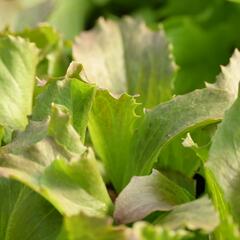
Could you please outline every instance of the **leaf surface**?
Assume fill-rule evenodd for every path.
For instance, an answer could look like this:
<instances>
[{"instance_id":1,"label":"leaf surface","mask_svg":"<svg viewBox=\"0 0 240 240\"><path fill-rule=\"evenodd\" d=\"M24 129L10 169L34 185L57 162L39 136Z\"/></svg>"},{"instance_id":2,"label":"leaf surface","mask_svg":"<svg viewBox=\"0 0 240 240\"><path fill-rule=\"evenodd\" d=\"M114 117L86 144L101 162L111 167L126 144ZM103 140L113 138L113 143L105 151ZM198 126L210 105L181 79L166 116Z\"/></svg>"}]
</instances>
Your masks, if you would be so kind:
<instances>
[{"instance_id":1,"label":"leaf surface","mask_svg":"<svg viewBox=\"0 0 240 240\"><path fill-rule=\"evenodd\" d=\"M1 198L0 211L0 238L3 240L13 240L17 239L26 240L30 239L35 240L43 240L41 239L51 240L56 239L60 231L62 223L62 217L56 210L53 206L49 204L46 200L39 195L20 183L15 181L1 178L0 181L0 194Z\"/></svg>"},{"instance_id":2,"label":"leaf surface","mask_svg":"<svg viewBox=\"0 0 240 240\"><path fill-rule=\"evenodd\" d=\"M174 72L174 66L170 54L168 43L166 39L164 31L161 29L155 32L151 30L141 21L135 20L131 18L125 18L118 23L110 20L99 19L97 26L91 31L81 33L77 38L73 48L73 53L74 59L83 64L89 81L95 83L101 88L107 89L112 93L117 95L126 92L132 95L136 94L140 94L140 100L146 107L154 106L159 103L170 99L172 92L172 80Z\"/></svg>"},{"instance_id":3,"label":"leaf surface","mask_svg":"<svg viewBox=\"0 0 240 240\"><path fill-rule=\"evenodd\" d=\"M57 240L90 240L94 239L105 240L127 240L125 237L125 227L117 227L112 225L111 223L111 219L103 218L89 217L83 214L81 214L74 216L70 217L66 217L65 216L63 229L61 234Z\"/></svg>"},{"instance_id":4,"label":"leaf surface","mask_svg":"<svg viewBox=\"0 0 240 240\"><path fill-rule=\"evenodd\" d=\"M239 202L239 190L238 186L239 180L239 170L240 168L238 144L239 144L239 138L238 127L240 120L239 116L240 102L239 97L231 108L227 111L224 117L223 121L219 126L215 136L214 136L207 163L205 164L206 168L206 173L210 194L212 195L213 201L221 216L222 224L216 234L223 237L219 239L223 239L224 233L226 226L232 227L230 223L230 226L227 221L230 214L232 214L235 221L240 222L239 216L240 210L238 202Z\"/></svg>"},{"instance_id":5,"label":"leaf surface","mask_svg":"<svg viewBox=\"0 0 240 240\"><path fill-rule=\"evenodd\" d=\"M228 75L222 75L219 79L219 85L209 86L204 89L194 91L185 95L178 96L167 102L161 104L150 110L143 110L136 102L135 98L125 94L118 98L116 98L106 91L98 89L90 116L89 127L92 141L97 152L103 161L116 190L119 191L129 182L132 176L149 174L161 151L165 147L179 136L189 131L215 123L219 122L223 117L224 113L231 105L236 97L236 92L239 91L230 85L236 86L240 75L232 64L240 58L237 51L233 57L234 60L227 67L223 68L224 72L228 71ZM226 84L220 84L220 81L226 81ZM176 165L177 159L172 163ZM234 91L229 91L229 89L235 89ZM230 76L236 76L237 78L229 77Z\"/></svg>"},{"instance_id":6,"label":"leaf surface","mask_svg":"<svg viewBox=\"0 0 240 240\"><path fill-rule=\"evenodd\" d=\"M193 196L189 192L172 181L158 171L154 170L151 175L147 176L137 177L133 177L128 185L123 190L117 198L116 203L114 215L115 220L119 223L128 223L137 221L142 219L151 213L155 211L168 211L174 208L176 205L187 202L193 199Z\"/></svg>"},{"instance_id":7,"label":"leaf surface","mask_svg":"<svg viewBox=\"0 0 240 240\"><path fill-rule=\"evenodd\" d=\"M90 215L105 215L109 210L111 203L104 184L99 172L93 155L90 150L86 152L86 148L82 144L79 136L71 124L69 113L65 107L54 105L52 108L51 118L40 122L31 122L26 131L19 134L13 142L1 148L0 157L0 172L1 176L15 179L25 184L40 194L52 203L62 214L69 215L77 214L82 211Z\"/></svg>"},{"instance_id":8,"label":"leaf surface","mask_svg":"<svg viewBox=\"0 0 240 240\"><path fill-rule=\"evenodd\" d=\"M37 121L45 119L49 115L51 108L52 103L60 104L68 108L71 114L72 118L72 123L74 127L80 135L82 140L84 141L86 128L88 123L88 118L89 112L92 106L93 99L95 95L95 86L87 84L83 82L81 74L83 73L81 65L74 62L69 65L68 71L64 79L60 79L53 81L51 81L43 88L42 93L37 96L35 105L33 111L33 120L37 120Z\"/></svg>"},{"instance_id":9,"label":"leaf surface","mask_svg":"<svg viewBox=\"0 0 240 240\"><path fill-rule=\"evenodd\" d=\"M38 51L35 45L23 39L18 37L8 36L4 36L0 38L0 82L1 86L0 91L1 98L0 103L0 125L14 129L23 129L27 124L27 116L32 113L32 101L35 82L35 76L36 66L38 62Z\"/></svg>"},{"instance_id":10,"label":"leaf surface","mask_svg":"<svg viewBox=\"0 0 240 240\"><path fill-rule=\"evenodd\" d=\"M176 206L170 213L165 216L159 218L159 219L155 220L155 224L159 224L167 228L173 229L177 229L186 228L193 231L198 230L204 231L206 233L210 233L218 226L219 222L218 216L209 198L205 196L199 199L183 204Z\"/></svg>"}]
</instances>

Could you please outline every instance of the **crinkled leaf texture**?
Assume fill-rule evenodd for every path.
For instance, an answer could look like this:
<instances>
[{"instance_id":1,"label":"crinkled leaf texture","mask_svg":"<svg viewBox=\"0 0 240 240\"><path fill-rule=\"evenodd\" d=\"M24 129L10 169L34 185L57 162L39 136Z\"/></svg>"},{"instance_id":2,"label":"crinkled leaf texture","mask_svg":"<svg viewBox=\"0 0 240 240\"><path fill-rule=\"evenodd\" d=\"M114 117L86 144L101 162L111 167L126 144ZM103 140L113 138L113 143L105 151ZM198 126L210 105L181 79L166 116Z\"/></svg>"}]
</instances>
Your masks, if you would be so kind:
<instances>
[{"instance_id":1,"label":"crinkled leaf texture","mask_svg":"<svg viewBox=\"0 0 240 240\"><path fill-rule=\"evenodd\" d=\"M70 47L66 43L61 37L60 33L58 32L51 26L46 23L41 23L36 28L26 29L20 32L16 34L20 36L27 39L32 42L36 44L36 45L40 50L40 61L38 65L37 72L38 77L46 79L50 77L59 77L64 75L70 62L70 59L67 52L70 52ZM14 36L16 33L13 33Z\"/></svg>"},{"instance_id":2,"label":"crinkled leaf texture","mask_svg":"<svg viewBox=\"0 0 240 240\"><path fill-rule=\"evenodd\" d=\"M0 85L1 83L0 94L1 98L0 105L0 125L14 129L23 129L27 124L27 116L32 113L32 102L35 80L35 76L36 66L38 62L38 54L39 52L35 45L19 37L7 36L2 36L0 39Z\"/></svg>"},{"instance_id":3,"label":"crinkled leaf texture","mask_svg":"<svg viewBox=\"0 0 240 240\"><path fill-rule=\"evenodd\" d=\"M0 209L0 239L17 240L15 239L28 240L28 239L35 240L53 240L57 238L61 229L62 221L62 216L57 212L55 208L51 205L42 197L38 194L27 187L18 182L11 180L0 178L0 196L1 200Z\"/></svg>"},{"instance_id":4,"label":"crinkled leaf texture","mask_svg":"<svg viewBox=\"0 0 240 240\"><path fill-rule=\"evenodd\" d=\"M33 112L32 118L37 121L42 120L47 118L50 112L52 103L60 104L68 108L71 114L72 118L72 123L74 127L81 136L82 141L84 141L86 128L88 123L88 118L89 112L92 106L92 102L95 95L95 87L83 82L82 75L84 78L83 72L82 65L72 62L69 67L66 75L63 79L59 79L55 81L50 81L47 85L43 87L42 93L37 96Z\"/></svg>"},{"instance_id":5,"label":"crinkled leaf texture","mask_svg":"<svg viewBox=\"0 0 240 240\"><path fill-rule=\"evenodd\" d=\"M150 110L146 110L142 112L141 108L134 98L125 93L117 99L105 90L98 90L95 98L90 116L89 127L92 141L97 152L103 161L105 165L111 180L118 192L130 181L132 176L149 174L159 154L164 147L178 136L195 128L208 125L220 121L223 117L225 110L228 109L236 98L237 86L240 79L235 62L239 62L239 54L236 50L229 65L225 68L228 73L227 75L223 73L216 85L211 85L204 89L194 91L186 95L178 96L167 102L161 104Z\"/></svg>"},{"instance_id":6,"label":"crinkled leaf texture","mask_svg":"<svg viewBox=\"0 0 240 240\"><path fill-rule=\"evenodd\" d=\"M109 20L99 19L97 26L91 31L81 33L76 39L73 49L73 58L84 65L89 82L95 82L99 87L109 90L113 94L117 95L126 92L133 95L140 94L140 100L146 107L154 106L159 103L170 99L172 95L172 82L174 71L174 65L170 55L169 46L163 30L155 31L151 30L141 21L127 17L118 22Z\"/></svg>"},{"instance_id":7,"label":"crinkled leaf texture","mask_svg":"<svg viewBox=\"0 0 240 240\"><path fill-rule=\"evenodd\" d=\"M52 203L57 209L61 213L67 216L77 214L81 211L87 214L95 216L104 216L109 210L111 203L104 184L97 167L93 154L83 146L79 136L71 124L71 119L68 110L63 106L53 104L50 118L40 122L31 122L25 131L21 133L15 138L13 142L1 148L0 153L0 172L1 176L17 180L25 184L40 194Z\"/></svg>"}]
</instances>

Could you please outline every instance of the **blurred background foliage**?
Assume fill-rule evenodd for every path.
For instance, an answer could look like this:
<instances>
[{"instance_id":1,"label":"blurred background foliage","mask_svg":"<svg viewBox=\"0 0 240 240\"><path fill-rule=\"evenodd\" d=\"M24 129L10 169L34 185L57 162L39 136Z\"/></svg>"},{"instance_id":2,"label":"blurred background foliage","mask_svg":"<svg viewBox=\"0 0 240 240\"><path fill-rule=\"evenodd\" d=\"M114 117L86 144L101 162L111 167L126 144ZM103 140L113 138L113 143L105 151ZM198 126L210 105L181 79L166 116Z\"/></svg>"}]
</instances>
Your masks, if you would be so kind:
<instances>
[{"instance_id":1,"label":"blurred background foliage","mask_svg":"<svg viewBox=\"0 0 240 240\"><path fill-rule=\"evenodd\" d=\"M29 27L33 27L42 22L47 22L54 26L62 35L66 39L71 40L82 31L93 27L97 19L101 16L116 19L124 15L131 15L139 18L143 18L149 26L155 29L159 24L163 24L169 40L173 47L173 54L179 69L175 77L175 84L174 88L175 94L183 94L198 88L204 87L204 82L211 82L215 81L215 77L220 71L220 65L226 64L234 49L240 47L240 35L238 30L240 19L240 5L238 0L228 1L224 0L135 0L0 0L0 30L6 28L6 26L15 31L19 31Z\"/></svg>"}]
</instances>

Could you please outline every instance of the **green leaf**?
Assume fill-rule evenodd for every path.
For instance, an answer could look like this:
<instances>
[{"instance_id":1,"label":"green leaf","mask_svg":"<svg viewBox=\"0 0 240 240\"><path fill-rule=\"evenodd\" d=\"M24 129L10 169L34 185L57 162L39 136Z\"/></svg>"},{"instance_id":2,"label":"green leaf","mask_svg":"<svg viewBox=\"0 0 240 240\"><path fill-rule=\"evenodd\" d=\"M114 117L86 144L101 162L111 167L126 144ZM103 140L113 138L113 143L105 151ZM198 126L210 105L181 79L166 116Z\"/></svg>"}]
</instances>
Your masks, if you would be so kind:
<instances>
[{"instance_id":1,"label":"green leaf","mask_svg":"<svg viewBox=\"0 0 240 240\"><path fill-rule=\"evenodd\" d=\"M186 136L186 133L184 132L169 142L161 151L157 161L153 167L161 171L165 169L175 171L180 173L188 177L192 178L196 172L201 166L201 161L195 153L190 147L186 148L183 144L183 140ZM195 141L199 143L202 147L197 149L203 154L207 154L209 143L216 129L216 123L205 126L199 127L190 131L191 135ZM196 148L193 149L196 150Z\"/></svg>"},{"instance_id":2,"label":"green leaf","mask_svg":"<svg viewBox=\"0 0 240 240\"><path fill-rule=\"evenodd\" d=\"M90 240L94 239L105 240L126 240L124 230L126 229L123 227L113 227L111 224L111 220L109 219L89 217L83 214L80 214L75 216L69 217L65 217L64 222L64 228L61 235L58 240Z\"/></svg>"},{"instance_id":3,"label":"green leaf","mask_svg":"<svg viewBox=\"0 0 240 240\"><path fill-rule=\"evenodd\" d=\"M240 221L239 215L240 211L239 204L238 204L240 197L238 194L239 171L240 167L239 154L238 147L239 149L240 132L238 132L238 126L240 122L239 112L240 108L240 99L238 98L230 110L226 112L223 122L220 125L212 141L212 145L209 154L209 158L206 164L206 168L212 173L217 183L222 190L224 195L224 199L231 205L232 212L237 220Z\"/></svg>"},{"instance_id":4,"label":"green leaf","mask_svg":"<svg viewBox=\"0 0 240 240\"><path fill-rule=\"evenodd\" d=\"M215 82L215 77L220 71L220 64L226 64L232 53L234 48L239 47L240 38L238 34L235 30L239 21L239 15L240 9L238 5L230 2L221 0L208 1L202 0L204 1L188 1L190 4L181 4L176 1L171 1L182 8L176 11L182 12L182 16L174 16L165 19L163 24L170 42L173 44L173 54L179 69L176 75L175 84L175 94L183 94L191 91L197 88L204 88L204 82ZM192 16L185 15L194 8L200 12ZM223 32L225 33L225 37L220 41ZM162 9L162 14L164 14L164 9ZM206 7L200 5L206 4ZM184 6L188 6L188 8L184 8Z\"/></svg>"},{"instance_id":5,"label":"green leaf","mask_svg":"<svg viewBox=\"0 0 240 240\"><path fill-rule=\"evenodd\" d=\"M95 216L105 215L109 210L111 203L103 181L98 170L97 164L91 151L86 149L82 144L79 136L70 123L70 117L67 109L62 106L54 105L50 119L40 122L31 122L26 131L21 133L15 138L13 142L1 148L0 155L0 175L6 177L17 180L25 184L40 194L52 203L56 207L58 211L65 215L71 215L78 214L80 210L87 214Z\"/></svg>"},{"instance_id":6,"label":"green leaf","mask_svg":"<svg viewBox=\"0 0 240 240\"><path fill-rule=\"evenodd\" d=\"M161 170L165 169L174 171L186 175L184 176L192 177L198 168L200 164L200 161L190 149L187 149L182 146L182 139L185 134L184 134L177 137L161 150L161 154L160 154L154 167L155 168L161 171Z\"/></svg>"},{"instance_id":7,"label":"green leaf","mask_svg":"<svg viewBox=\"0 0 240 240\"><path fill-rule=\"evenodd\" d=\"M49 15L53 11L54 7L54 1L52 0L33 0L32 2L28 1L26 4L26 0L21 10L18 14L15 22L14 27L16 30L20 31L26 28L27 27L35 27L38 23L42 22L46 22L47 19ZM22 0L21 3L23 2Z\"/></svg>"},{"instance_id":8,"label":"green leaf","mask_svg":"<svg viewBox=\"0 0 240 240\"><path fill-rule=\"evenodd\" d=\"M217 80L216 83L212 84L207 84L207 87L212 88L223 89L228 92L231 97L232 95L233 100L235 100L237 98L239 89L238 90L240 78L240 69L239 71L240 65L240 53L238 49L235 49L235 50L232 56L228 65L226 66L221 66L221 73L217 76Z\"/></svg>"},{"instance_id":9,"label":"green leaf","mask_svg":"<svg viewBox=\"0 0 240 240\"><path fill-rule=\"evenodd\" d=\"M133 97L126 94L124 94L118 99L116 99L109 94L106 90L99 90L96 94L94 101L92 110L89 119L89 128L93 144L96 151L103 161L110 179L118 191L121 190L123 182L127 174L125 170L129 172L133 159L130 159L132 150L133 137L137 122L140 117L134 112L138 105Z\"/></svg>"},{"instance_id":10,"label":"green leaf","mask_svg":"<svg viewBox=\"0 0 240 240\"><path fill-rule=\"evenodd\" d=\"M181 2L173 0L167 0L165 4L161 9L160 13L159 13L161 17L169 18L170 17L181 15L196 15L211 7L213 1L209 2L208 0L197 0L193 2L190 0L184 0ZM184 6L188 6L187 8Z\"/></svg>"},{"instance_id":11,"label":"green leaf","mask_svg":"<svg viewBox=\"0 0 240 240\"><path fill-rule=\"evenodd\" d=\"M201 90L196 90L188 94L182 96L178 96L167 102L159 105L152 109L143 112L138 108L139 104L137 104L135 98L125 94L118 98L112 96L106 91L98 90L94 101L92 111L90 115L89 127L92 141L96 151L105 164L107 171L112 182L117 191L123 189L129 181L133 175L144 175L149 174L161 151L166 146L177 137L187 132L197 128L206 126L219 121L223 118L224 111L230 107L236 96L235 92L229 91L229 85L236 86L236 82L230 82L228 78L224 80L229 83L225 85L219 84L218 88L214 85ZM236 76L236 78L231 78L230 80L239 80L238 74L231 64L225 68L229 75ZM235 60L236 55L232 56ZM179 160L175 160L174 164Z\"/></svg>"},{"instance_id":12,"label":"green leaf","mask_svg":"<svg viewBox=\"0 0 240 240\"><path fill-rule=\"evenodd\" d=\"M80 140L78 133L75 130L71 124L71 119L69 115L69 111L65 107L60 105L58 106L52 104L51 120L49 121L48 128L48 135L54 138L57 143L61 146L65 148L72 153L75 153L80 155L84 152L86 148L85 148Z\"/></svg>"},{"instance_id":13,"label":"green leaf","mask_svg":"<svg viewBox=\"0 0 240 240\"><path fill-rule=\"evenodd\" d=\"M163 174L169 179L176 183L183 188L185 188L191 195L195 196L196 194L196 184L195 180L191 177L191 178L185 175L178 171L174 171L170 169L160 169L162 170L158 170Z\"/></svg>"},{"instance_id":14,"label":"green leaf","mask_svg":"<svg viewBox=\"0 0 240 240\"><path fill-rule=\"evenodd\" d=\"M218 226L219 222L218 216L211 202L208 197L203 197L188 203L182 204L177 206L169 213L165 216L161 217L154 221L155 224L159 224L167 228L173 229L177 229L186 228L193 231L200 230L206 233L210 233Z\"/></svg>"},{"instance_id":15,"label":"green leaf","mask_svg":"<svg viewBox=\"0 0 240 240\"><path fill-rule=\"evenodd\" d=\"M148 223L142 222L138 222L133 225L133 230L128 234L130 235L129 240L133 238L139 240L157 240L161 239L166 240L182 240L193 239L193 234L183 230L174 231L167 229L163 228L160 226L155 226Z\"/></svg>"},{"instance_id":16,"label":"green leaf","mask_svg":"<svg viewBox=\"0 0 240 240\"><path fill-rule=\"evenodd\" d=\"M190 134L188 133L186 137L182 143L184 147L189 148L191 148L199 158L202 162L203 163L205 163L208 158L208 154L210 146L210 143L204 146L197 146L199 145L192 140L194 139L192 139Z\"/></svg>"},{"instance_id":17,"label":"green leaf","mask_svg":"<svg viewBox=\"0 0 240 240\"><path fill-rule=\"evenodd\" d=\"M36 240L43 240L41 239L51 240L56 239L60 231L62 223L62 218L60 214L42 197L25 186L16 181L3 179L1 177L0 182L0 194L1 198L0 211L0 239L5 240L3 239L13 240L18 239L25 240L29 239Z\"/></svg>"},{"instance_id":18,"label":"green leaf","mask_svg":"<svg viewBox=\"0 0 240 240\"><path fill-rule=\"evenodd\" d=\"M80 31L84 29L86 22L86 21L94 6L92 2L93 1L77 0L67 0L69 1L61 0L56 0L54 9L48 19L49 22L58 29L58 31L62 32L63 33L65 38L70 39L74 38ZM68 16L69 20L67 22L66 20L66 16Z\"/></svg>"},{"instance_id":19,"label":"green leaf","mask_svg":"<svg viewBox=\"0 0 240 240\"><path fill-rule=\"evenodd\" d=\"M233 220L231 215L229 214L227 215L225 215L225 219L222 219L220 226L215 230L213 234L210 235L213 236L214 239L221 240L239 240L240 238L239 226Z\"/></svg>"},{"instance_id":20,"label":"green leaf","mask_svg":"<svg viewBox=\"0 0 240 240\"><path fill-rule=\"evenodd\" d=\"M0 37L0 82L1 86L0 91L1 98L0 103L0 125L5 127L9 127L15 129L22 129L26 126L28 121L27 116L31 114L32 110L32 102L35 80L35 74L36 66L38 62L38 51L34 44L28 42L21 38L17 38L10 36Z\"/></svg>"},{"instance_id":21,"label":"green leaf","mask_svg":"<svg viewBox=\"0 0 240 240\"><path fill-rule=\"evenodd\" d=\"M222 117L225 109L227 109L231 103L231 99L227 93L221 90L209 89L204 89L193 92L183 96L176 97L172 100L146 112L144 116L138 117L134 111L137 106L133 98L123 94L118 100L112 97L104 91L99 91L94 102L89 125L92 140L96 150L105 164L110 177L114 185L118 191L124 187L134 175L144 175L149 173L161 150L166 144L182 133L191 129L219 121Z\"/></svg>"},{"instance_id":22,"label":"green leaf","mask_svg":"<svg viewBox=\"0 0 240 240\"><path fill-rule=\"evenodd\" d=\"M114 215L115 221L119 223L128 223L143 219L145 217L151 213L155 211L168 211L174 209L175 206L189 201L193 199L193 196L186 190L170 180L158 171L154 170L150 176L137 177L133 177L128 185L123 190L117 198L116 203ZM141 189L141 191L138 190Z\"/></svg>"},{"instance_id":23,"label":"green leaf","mask_svg":"<svg viewBox=\"0 0 240 240\"><path fill-rule=\"evenodd\" d=\"M41 60L38 66L37 73L40 78L48 79L50 75L52 77L57 77L64 76L68 66L70 63L70 58L69 56L71 51L70 46L67 42L63 41L59 33L51 26L45 23L39 25L35 28L30 29L26 29L16 34L24 38L29 39L29 41L34 42L40 50L40 58Z\"/></svg>"},{"instance_id":24,"label":"green leaf","mask_svg":"<svg viewBox=\"0 0 240 240\"><path fill-rule=\"evenodd\" d=\"M227 221L229 214L232 214L235 220L238 222L240 221L239 215L240 211L239 204L239 199L240 199L238 191L239 177L239 171L240 167L238 146L240 138L239 137L238 126L240 122L239 114L240 106L240 99L238 98L231 108L226 113L223 121L219 126L215 136L212 141L212 145L210 149L209 155L209 159L205 165L206 169L207 183L215 205L219 212L221 217L222 223L216 234L220 239L224 239L224 230L231 228L231 224L229 225Z\"/></svg>"},{"instance_id":25,"label":"green leaf","mask_svg":"<svg viewBox=\"0 0 240 240\"><path fill-rule=\"evenodd\" d=\"M57 42L61 40L60 35L54 28L49 25L45 23L44 24L40 24L40 25L34 28L29 28L25 29L21 32L17 33L21 37L29 39L29 41L34 42L36 45L41 51L41 55L45 55L49 52L60 43Z\"/></svg>"},{"instance_id":26,"label":"green leaf","mask_svg":"<svg viewBox=\"0 0 240 240\"><path fill-rule=\"evenodd\" d=\"M161 29L155 32L149 29L143 22L129 18L125 18L119 22L109 21L100 18L97 25L92 31L81 33L77 39L73 47L73 56L78 62L82 63L90 82L94 82L100 87L108 90L112 93L117 95L126 92L133 95L140 94L140 100L145 106L149 107L170 99L172 95L172 80L174 72L174 67L170 53L169 46L163 30Z\"/></svg>"},{"instance_id":27,"label":"green leaf","mask_svg":"<svg viewBox=\"0 0 240 240\"><path fill-rule=\"evenodd\" d=\"M35 105L33 111L33 119L38 121L45 119L49 115L51 108L52 103L60 104L66 107L70 110L72 117L72 123L74 127L80 135L84 142L86 128L88 123L88 114L92 106L92 102L95 94L95 86L87 84L82 81L80 74L82 74L82 66L78 64L73 62L69 67L66 75L64 79L54 81L50 81L44 88L41 94L37 96Z\"/></svg>"}]
</instances>

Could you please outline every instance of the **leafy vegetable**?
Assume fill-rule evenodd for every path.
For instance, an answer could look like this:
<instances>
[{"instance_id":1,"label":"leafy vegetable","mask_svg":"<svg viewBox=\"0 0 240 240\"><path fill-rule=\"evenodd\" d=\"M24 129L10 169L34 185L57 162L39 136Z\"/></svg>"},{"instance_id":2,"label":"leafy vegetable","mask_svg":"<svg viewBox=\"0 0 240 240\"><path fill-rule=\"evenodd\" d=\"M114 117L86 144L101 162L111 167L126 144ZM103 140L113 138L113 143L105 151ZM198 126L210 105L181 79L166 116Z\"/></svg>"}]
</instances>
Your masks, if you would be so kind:
<instances>
[{"instance_id":1,"label":"leafy vegetable","mask_svg":"<svg viewBox=\"0 0 240 240\"><path fill-rule=\"evenodd\" d=\"M155 222L169 228L174 229L182 228L184 226L190 230L198 230L198 229L202 230L206 232L211 232L218 226L219 222L218 218L210 200L206 197L204 197L188 203L186 203L178 206L173 209L169 214L164 217L159 217ZM206 216L208 216L207 220Z\"/></svg>"},{"instance_id":2,"label":"leafy vegetable","mask_svg":"<svg viewBox=\"0 0 240 240\"><path fill-rule=\"evenodd\" d=\"M223 220L227 218L227 214L229 211L234 215L235 220L239 222L238 212L239 212L237 187L238 183L238 153L237 149L238 137L238 133L236 132L236 128L238 124L239 99L237 99L233 106L226 114L224 120L218 129L214 138L213 139L213 143L210 150L208 163L207 161L206 166L209 170L209 176L208 178L210 183L209 186L210 191L212 192L214 201L220 213ZM227 209L229 205L230 209Z\"/></svg>"},{"instance_id":3,"label":"leafy vegetable","mask_svg":"<svg viewBox=\"0 0 240 240\"><path fill-rule=\"evenodd\" d=\"M154 1L96 0L50 0L17 0L7 1L0 1L0 82L0 239L40 240L93 240L97 239L122 240L240 240L239 197L239 110L240 54L238 50L240 43L238 30L240 4L226 0L200 1L184 0L181 4L175 0ZM94 21L102 15L94 27ZM231 54L230 63L226 65ZM131 14L122 18L117 17Z\"/></svg>"},{"instance_id":4,"label":"leafy vegetable","mask_svg":"<svg viewBox=\"0 0 240 240\"><path fill-rule=\"evenodd\" d=\"M1 86L0 91L1 98L0 105L1 110L0 113L0 125L14 129L23 129L27 124L27 116L31 114L32 110L32 100L34 88L36 66L38 62L38 51L34 44L27 42L22 39L9 36L5 36L0 38L0 82Z\"/></svg>"},{"instance_id":5,"label":"leafy vegetable","mask_svg":"<svg viewBox=\"0 0 240 240\"><path fill-rule=\"evenodd\" d=\"M90 217L87 216L82 214L81 214L74 216L65 218L64 225L64 227L61 234L58 240L71 240L75 239L84 240L97 239L106 240L126 240L124 231L126 229L122 227L113 227L111 224L111 220L109 219L105 219Z\"/></svg>"},{"instance_id":6,"label":"leafy vegetable","mask_svg":"<svg viewBox=\"0 0 240 240\"><path fill-rule=\"evenodd\" d=\"M99 19L98 24L94 29L89 32L83 32L76 40L73 50L73 57L78 61L82 63L86 71L89 81L95 83L102 88L107 89L113 94L120 94L126 92L130 94L140 94L140 100L145 106L149 107L170 99L172 92L172 79L174 72L174 64L171 58L169 47L164 31L160 30L156 32L151 31L143 22L134 20L130 18L125 18L120 22L106 21L103 19Z\"/></svg>"},{"instance_id":7,"label":"leafy vegetable","mask_svg":"<svg viewBox=\"0 0 240 240\"><path fill-rule=\"evenodd\" d=\"M35 106L33 110L33 119L37 121L46 119L49 114L51 110L51 102L65 106L71 112L72 120L72 124L84 141L86 128L88 123L88 115L92 105L92 101L95 94L95 86L85 84L82 80L80 75L82 72L82 66L76 63L72 63L69 67L66 75L63 79L59 79L50 82L44 86L44 91L37 96Z\"/></svg>"},{"instance_id":8,"label":"leafy vegetable","mask_svg":"<svg viewBox=\"0 0 240 240\"><path fill-rule=\"evenodd\" d=\"M1 149L0 158L1 162L0 175L18 180L27 185L47 199L62 213L69 215L77 214L80 210L91 215L103 215L109 210L110 200L108 196L104 185L91 152L85 153L86 149L82 144L79 136L70 123L70 119L66 108L54 105L52 108L52 113L51 118L40 122L31 122L25 132L19 134L14 141Z\"/></svg>"},{"instance_id":9,"label":"leafy vegetable","mask_svg":"<svg viewBox=\"0 0 240 240\"><path fill-rule=\"evenodd\" d=\"M17 238L20 239L30 239L36 240L45 239L50 240L54 239L58 236L62 222L62 217L49 203L36 193L32 191L25 186L17 182L10 180L0 179L0 189L1 201L0 222L1 226L0 231L0 235L1 239L8 239L12 240Z\"/></svg>"},{"instance_id":10,"label":"leafy vegetable","mask_svg":"<svg viewBox=\"0 0 240 240\"><path fill-rule=\"evenodd\" d=\"M121 192L116 201L116 209L114 215L116 221L122 223L127 223L142 219L149 214L155 211L168 211L174 208L176 205L190 201L193 197L190 193L173 182L159 172L158 173L155 169L150 176L134 177L126 188ZM138 203L136 203L138 198ZM139 192L140 187L141 191Z\"/></svg>"}]
</instances>

